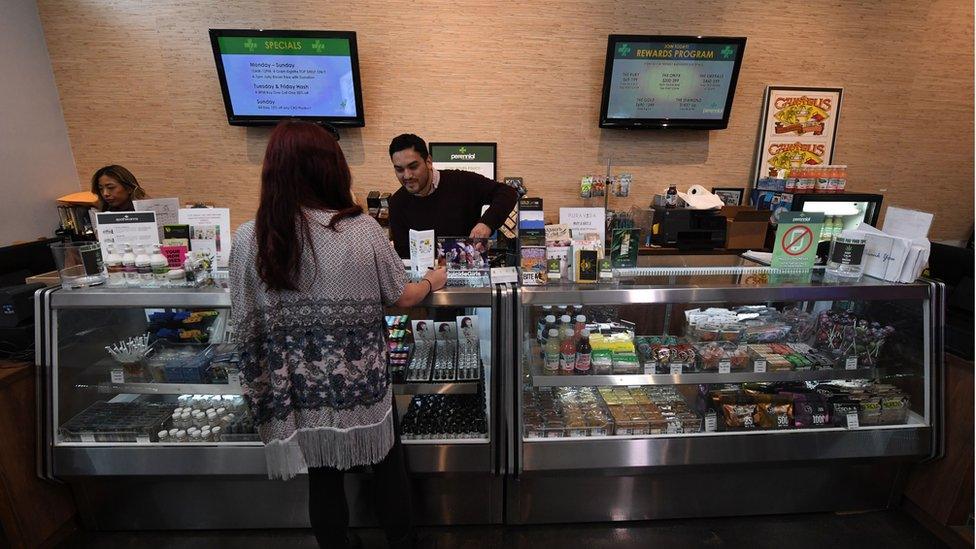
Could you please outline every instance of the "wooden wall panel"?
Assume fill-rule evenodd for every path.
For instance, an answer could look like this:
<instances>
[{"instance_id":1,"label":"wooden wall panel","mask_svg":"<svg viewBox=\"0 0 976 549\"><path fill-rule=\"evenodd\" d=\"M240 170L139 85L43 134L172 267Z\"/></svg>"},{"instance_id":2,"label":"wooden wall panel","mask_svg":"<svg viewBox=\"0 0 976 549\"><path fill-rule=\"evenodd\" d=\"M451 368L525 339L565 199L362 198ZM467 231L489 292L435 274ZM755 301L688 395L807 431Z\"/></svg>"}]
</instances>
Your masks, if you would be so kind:
<instances>
[{"instance_id":1,"label":"wooden wall panel","mask_svg":"<svg viewBox=\"0 0 976 549\"><path fill-rule=\"evenodd\" d=\"M386 151L390 138L408 130L433 141L460 140L496 141L499 145L499 176L523 176L532 194L543 196L550 216L561 206L581 204L576 194L580 176L603 171L610 156L618 170L634 173L632 197L613 200L613 205L646 204L653 192L668 184L749 187L764 87L768 84L843 86L846 90L834 161L850 165L850 190L885 193L886 202L936 212L933 238L966 239L973 224L973 3L957 0L927 2L861 1L781 4L762 0L649 3L644 1L500 1L490 2L274 1L197 2L186 0L39 0L39 6L82 186L99 165L118 162L131 168L155 197L177 195L186 200L211 200L231 208L234 226L254 216L260 165L269 130L227 126L207 33L209 27L331 29L358 31L367 127L343 131L341 144L352 167L358 192L397 189ZM728 130L639 132L600 129L597 125L606 35L610 33L744 35L749 39Z\"/></svg>"}]
</instances>

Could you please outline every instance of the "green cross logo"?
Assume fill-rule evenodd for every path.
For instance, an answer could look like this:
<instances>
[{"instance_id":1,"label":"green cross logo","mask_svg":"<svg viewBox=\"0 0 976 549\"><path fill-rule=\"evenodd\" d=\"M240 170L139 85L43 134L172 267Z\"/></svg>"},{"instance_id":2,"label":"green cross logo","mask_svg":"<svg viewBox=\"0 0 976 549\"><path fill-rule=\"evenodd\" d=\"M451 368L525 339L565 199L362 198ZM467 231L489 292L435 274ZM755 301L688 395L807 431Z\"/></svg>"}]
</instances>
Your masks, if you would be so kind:
<instances>
[{"instance_id":1,"label":"green cross logo","mask_svg":"<svg viewBox=\"0 0 976 549\"><path fill-rule=\"evenodd\" d=\"M248 51L253 52L258 46L256 42L253 39L249 38L244 42L244 46Z\"/></svg>"},{"instance_id":2,"label":"green cross logo","mask_svg":"<svg viewBox=\"0 0 976 549\"><path fill-rule=\"evenodd\" d=\"M312 49L319 53L323 52L325 48L325 44L323 43L319 40L315 40L311 45Z\"/></svg>"},{"instance_id":3,"label":"green cross logo","mask_svg":"<svg viewBox=\"0 0 976 549\"><path fill-rule=\"evenodd\" d=\"M728 59L734 52L734 51L731 47L727 45L725 48L720 51L721 54L724 58Z\"/></svg>"},{"instance_id":4,"label":"green cross logo","mask_svg":"<svg viewBox=\"0 0 976 549\"><path fill-rule=\"evenodd\" d=\"M463 146L459 148L459 153L461 154L465 154L467 150L466 147Z\"/></svg>"},{"instance_id":5,"label":"green cross logo","mask_svg":"<svg viewBox=\"0 0 976 549\"><path fill-rule=\"evenodd\" d=\"M622 43L618 48L618 53L622 56L626 56L630 54L631 49L627 43Z\"/></svg>"}]
</instances>

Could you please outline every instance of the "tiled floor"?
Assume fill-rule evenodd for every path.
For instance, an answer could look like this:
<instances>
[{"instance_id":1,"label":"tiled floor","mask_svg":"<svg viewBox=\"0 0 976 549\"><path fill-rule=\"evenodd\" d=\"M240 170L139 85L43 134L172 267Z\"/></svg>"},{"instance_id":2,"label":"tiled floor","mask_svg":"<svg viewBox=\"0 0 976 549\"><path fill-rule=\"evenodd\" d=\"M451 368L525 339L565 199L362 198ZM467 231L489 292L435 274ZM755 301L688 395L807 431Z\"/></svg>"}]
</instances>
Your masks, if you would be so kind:
<instances>
[{"instance_id":1,"label":"tiled floor","mask_svg":"<svg viewBox=\"0 0 976 549\"><path fill-rule=\"evenodd\" d=\"M782 549L821 548L909 548L944 547L940 542L906 514L896 511L845 515L817 514L710 519L696 519L608 524L550 525L519 527L488 526L482 527L421 528L422 548L452 549L513 548L522 549L567 548L604 549L683 547L736 547ZM117 532L78 532L60 546L104 549L148 547L155 549L232 548L236 549L267 548L316 548L315 540L309 531L296 530L268 531L249 531L145 532L141 533ZM365 549L385 547L382 532L375 530L358 530Z\"/></svg>"}]
</instances>

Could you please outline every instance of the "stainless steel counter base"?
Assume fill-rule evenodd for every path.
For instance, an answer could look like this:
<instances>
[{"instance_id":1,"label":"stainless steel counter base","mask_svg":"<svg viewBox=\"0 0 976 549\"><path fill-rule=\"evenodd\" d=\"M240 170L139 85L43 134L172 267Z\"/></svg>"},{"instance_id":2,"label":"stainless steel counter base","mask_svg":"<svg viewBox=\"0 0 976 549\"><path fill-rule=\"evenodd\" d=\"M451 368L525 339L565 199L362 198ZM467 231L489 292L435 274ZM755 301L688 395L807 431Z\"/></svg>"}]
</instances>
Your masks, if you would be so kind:
<instances>
[{"instance_id":1,"label":"stainless steel counter base","mask_svg":"<svg viewBox=\"0 0 976 549\"><path fill-rule=\"evenodd\" d=\"M506 522L512 524L594 522L798 513L802 512L871 510L890 507L893 496L900 492L903 464L887 460L849 462L768 464L764 466L721 466L669 468L643 475L609 476L554 474L528 474L508 480Z\"/></svg>"},{"instance_id":2,"label":"stainless steel counter base","mask_svg":"<svg viewBox=\"0 0 976 549\"><path fill-rule=\"evenodd\" d=\"M168 477L64 477L74 492L85 528L95 530L162 530L308 528L307 501L308 487L307 476L301 475L289 481L274 481L259 477L172 476ZM502 496L504 487L502 477L482 474L467 474L462 476L444 475L411 475L414 519L417 525L497 524L503 521ZM350 474L345 479L351 526L378 526L373 511L371 480L368 475Z\"/></svg>"}]
</instances>

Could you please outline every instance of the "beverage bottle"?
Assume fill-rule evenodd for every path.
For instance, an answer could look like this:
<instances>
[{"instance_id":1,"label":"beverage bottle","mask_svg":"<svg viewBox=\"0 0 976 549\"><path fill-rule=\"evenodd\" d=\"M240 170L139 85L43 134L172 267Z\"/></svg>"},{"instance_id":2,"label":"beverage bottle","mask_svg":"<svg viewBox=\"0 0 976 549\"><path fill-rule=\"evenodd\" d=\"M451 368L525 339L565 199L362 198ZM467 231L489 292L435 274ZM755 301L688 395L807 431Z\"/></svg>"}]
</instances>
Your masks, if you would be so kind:
<instances>
[{"instance_id":1,"label":"beverage bottle","mask_svg":"<svg viewBox=\"0 0 976 549\"><path fill-rule=\"evenodd\" d=\"M840 216L835 216L834 221L834 225L832 231L831 238L833 239L840 236L844 228L844 219Z\"/></svg>"},{"instance_id":2,"label":"beverage bottle","mask_svg":"<svg viewBox=\"0 0 976 549\"><path fill-rule=\"evenodd\" d=\"M576 347L576 351L575 374L580 375L588 375L590 371L591 358L592 348L589 342L589 330L584 329L581 333L579 341Z\"/></svg>"},{"instance_id":3,"label":"beverage bottle","mask_svg":"<svg viewBox=\"0 0 976 549\"><path fill-rule=\"evenodd\" d=\"M107 286L118 287L126 285L124 268L121 256L115 253L114 247L109 247L107 256L105 259L107 274Z\"/></svg>"},{"instance_id":4,"label":"beverage bottle","mask_svg":"<svg viewBox=\"0 0 976 549\"><path fill-rule=\"evenodd\" d=\"M545 345L547 341L549 332L552 329L557 327L556 323L556 319L555 315L547 315L544 320L545 323L541 332L541 339L540 344Z\"/></svg>"},{"instance_id":5,"label":"beverage bottle","mask_svg":"<svg viewBox=\"0 0 976 549\"><path fill-rule=\"evenodd\" d=\"M840 165L838 179L835 192L844 192L846 188L847 179L848 175L847 170L847 165Z\"/></svg>"},{"instance_id":6,"label":"beverage bottle","mask_svg":"<svg viewBox=\"0 0 976 549\"><path fill-rule=\"evenodd\" d=\"M560 344L560 369L562 374L573 374L575 369L576 355L576 344L571 334L570 337L563 338Z\"/></svg>"},{"instance_id":7,"label":"beverage bottle","mask_svg":"<svg viewBox=\"0 0 976 549\"><path fill-rule=\"evenodd\" d=\"M152 271L156 286L161 287L165 286L167 283L167 276L169 272L169 267L167 259L160 251L160 246L156 245L154 248L150 261Z\"/></svg>"},{"instance_id":8,"label":"beverage bottle","mask_svg":"<svg viewBox=\"0 0 976 549\"><path fill-rule=\"evenodd\" d=\"M553 374L558 373L559 369L559 360L560 350L559 331L555 327L548 330L548 337L544 349L544 368L546 373Z\"/></svg>"},{"instance_id":9,"label":"beverage bottle","mask_svg":"<svg viewBox=\"0 0 976 549\"><path fill-rule=\"evenodd\" d=\"M552 306L547 305L542 307L542 311L538 319L536 327L536 339L540 344L545 341L546 319L552 312Z\"/></svg>"},{"instance_id":10,"label":"beverage bottle","mask_svg":"<svg viewBox=\"0 0 976 549\"><path fill-rule=\"evenodd\" d=\"M576 316L576 322L574 326L574 336L573 334L574 341L578 342L581 337L582 332L585 330L586 321L586 317L581 314Z\"/></svg>"},{"instance_id":11,"label":"beverage bottle","mask_svg":"<svg viewBox=\"0 0 976 549\"><path fill-rule=\"evenodd\" d=\"M676 185L670 185L667 191L665 198L665 204L667 208L673 208L677 207L678 203L678 196L677 192Z\"/></svg>"},{"instance_id":12,"label":"beverage bottle","mask_svg":"<svg viewBox=\"0 0 976 549\"><path fill-rule=\"evenodd\" d=\"M141 286L152 286L154 281L151 263L151 258L144 247L139 247L136 254L135 260L135 264L138 274L139 281Z\"/></svg>"},{"instance_id":13,"label":"beverage bottle","mask_svg":"<svg viewBox=\"0 0 976 549\"><path fill-rule=\"evenodd\" d=\"M560 317L559 333L559 337L560 341L567 339L572 339L573 335L573 325L571 316L567 314Z\"/></svg>"},{"instance_id":14,"label":"beverage bottle","mask_svg":"<svg viewBox=\"0 0 976 549\"><path fill-rule=\"evenodd\" d=\"M123 271L125 280L127 286L138 286L139 282L138 272L135 263L135 256L130 245L125 245L124 252L122 256Z\"/></svg>"},{"instance_id":15,"label":"beverage bottle","mask_svg":"<svg viewBox=\"0 0 976 549\"><path fill-rule=\"evenodd\" d=\"M815 175L815 187L814 192L819 193L826 193L830 192L829 187L829 175L833 166L820 166L814 169Z\"/></svg>"},{"instance_id":16,"label":"beverage bottle","mask_svg":"<svg viewBox=\"0 0 976 549\"><path fill-rule=\"evenodd\" d=\"M795 193L797 190L797 184L799 173L799 168L791 168L786 178L784 188L784 192L791 193Z\"/></svg>"}]
</instances>

